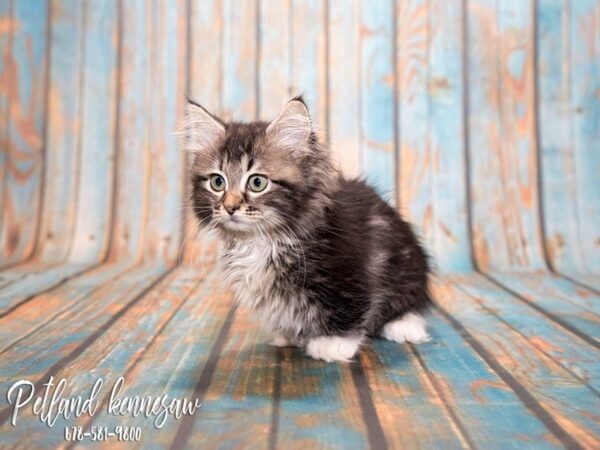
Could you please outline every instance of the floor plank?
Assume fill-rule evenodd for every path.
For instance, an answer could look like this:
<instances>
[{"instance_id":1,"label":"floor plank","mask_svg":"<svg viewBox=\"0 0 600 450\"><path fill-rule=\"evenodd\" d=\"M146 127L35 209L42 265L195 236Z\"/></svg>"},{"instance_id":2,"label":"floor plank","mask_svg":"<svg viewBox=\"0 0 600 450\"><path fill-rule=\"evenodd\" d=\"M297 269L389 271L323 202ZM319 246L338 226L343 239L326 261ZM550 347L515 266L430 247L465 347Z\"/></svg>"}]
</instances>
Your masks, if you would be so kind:
<instances>
[{"instance_id":1,"label":"floor plank","mask_svg":"<svg viewBox=\"0 0 600 450\"><path fill-rule=\"evenodd\" d=\"M563 445L576 448L597 446L600 441L600 428L599 423L600 399L592 389L580 379L532 343L516 330L501 320L492 312L483 308L470 296L453 284L438 284L434 288L439 304L439 311L465 339L486 361L503 380L538 417ZM468 280L462 280L461 286L468 285Z\"/></svg>"},{"instance_id":2,"label":"floor plank","mask_svg":"<svg viewBox=\"0 0 600 450\"><path fill-rule=\"evenodd\" d=\"M314 360L304 355L302 350L295 348L279 349L281 372L279 387L279 398L276 416L277 422L277 431L273 443L279 448L301 449L312 448L335 448L339 442L344 442L347 448L363 448L368 445L367 427L361 415L361 407L349 364L330 364Z\"/></svg>"},{"instance_id":3,"label":"floor plank","mask_svg":"<svg viewBox=\"0 0 600 450\"><path fill-rule=\"evenodd\" d=\"M166 276L110 326L104 325L105 331L79 354L68 363L58 369L53 375L57 383L62 377L68 381L68 390L74 393L88 392L98 377L102 378L106 386L98 398L100 402L109 394L113 384L119 376L124 375L128 367L134 363L165 325L171 321L174 315L195 289L202 278L189 269L179 268ZM63 443L63 429L72 422L59 418L48 435L48 427L30 414L24 414L19 419L19 426L15 429L26 434L29 442L36 446L58 445ZM24 435L16 432L10 435L16 440L23 439ZM96 320L96 327L101 326L104 322L100 315Z\"/></svg>"},{"instance_id":4,"label":"floor plank","mask_svg":"<svg viewBox=\"0 0 600 450\"><path fill-rule=\"evenodd\" d=\"M531 308L529 303L510 293L483 276L472 275L465 277L456 276L452 277L456 287L467 295L481 308L528 341L547 357L551 358L583 383L600 395L600 380L596 379L596 374L600 373L600 348L589 344L587 337L583 339L566 329L544 313ZM534 302L537 297L532 297Z\"/></svg>"},{"instance_id":5,"label":"floor plank","mask_svg":"<svg viewBox=\"0 0 600 450\"><path fill-rule=\"evenodd\" d=\"M539 419L526 407L512 390L440 314L436 313L430 317L431 342L415 345L401 345L385 341L377 341L374 347L376 358L384 365L378 369L381 380L369 380L377 400L376 407L388 405L380 411L380 416L389 422L390 441L409 448L545 448L560 447L558 440L548 435L548 430ZM496 436L507 436L507 440L497 441ZM401 428L396 427L398 423L407 424Z\"/></svg>"},{"instance_id":6,"label":"floor plank","mask_svg":"<svg viewBox=\"0 0 600 450\"><path fill-rule=\"evenodd\" d=\"M600 348L600 296L563 278L554 277L547 273L492 273L488 276L537 310L541 311L553 320L561 324L590 343Z\"/></svg>"},{"instance_id":7,"label":"floor plank","mask_svg":"<svg viewBox=\"0 0 600 450\"><path fill-rule=\"evenodd\" d=\"M42 292L45 292L59 285L65 281L81 274L97 265L97 263L59 263L35 272L29 273L0 290L0 315L5 314L33 296Z\"/></svg>"},{"instance_id":8,"label":"floor plank","mask_svg":"<svg viewBox=\"0 0 600 450\"><path fill-rule=\"evenodd\" d=\"M585 273L577 272L573 273L561 272L561 275L564 275L583 288L594 291L596 294L600 295L600 274L596 273Z\"/></svg>"},{"instance_id":9,"label":"floor plank","mask_svg":"<svg viewBox=\"0 0 600 450\"><path fill-rule=\"evenodd\" d=\"M34 382L46 379L87 348L89 344L103 334L113 321L130 308L164 276L167 270L163 265L141 265L129 276L107 284L90 296L82 306L64 317L49 329L35 333L26 340L19 343L2 355L2 365L0 369L0 390L5 391L16 378L26 378ZM0 425L6 422L6 400L3 396L0 405Z\"/></svg>"},{"instance_id":10,"label":"floor plank","mask_svg":"<svg viewBox=\"0 0 600 450\"><path fill-rule=\"evenodd\" d=\"M39 387L50 376L69 379L69 393L86 393L98 377L104 378L107 387L100 397L99 414L70 421L59 420L51 430L28 411L19 416L19 426L10 430L8 445L26 441L32 445L69 445L63 441L64 425L140 426L144 437L138 446L203 448L216 445L261 448L335 448L343 441L346 448L365 448L377 441L391 448L517 448L594 447L600 440L597 412L600 408L598 350L483 275L442 275L433 286L441 308L430 317L431 342L412 347L376 339L351 365L330 364L310 359L296 348L279 349L266 344L268 338L245 310L237 309L215 273L203 282L204 273L191 266L181 266L171 272L163 266L105 265L83 274L42 295L36 296L0 321L2 342L10 342L0 354L0 389L6 389L17 377L30 379ZM126 377L121 396L166 396L190 399L199 398L203 405L193 415L167 421L159 431L148 417L113 416L105 413L109 389L119 376ZM1 430L8 428L6 398L0 399ZM570 286L559 282L557 296ZM126 447L113 441L108 447Z\"/></svg>"},{"instance_id":11,"label":"floor plank","mask_svg":"<svg viewBox=\"0 0 600 450\"><path fill-rule=\"evenodd\" d=\"M214 348L220 336L228 330L231 325L232 313L230 296L217 289L213 277L199 286L176 314L128 371L122 370L127 380L122 392L123 396L167 395L171 398L204 399L206 386L204 380L214 366L220 350ZM169 417L159 430L155 427L154 422L143 417L133 418L129 416L116 417L108 414L103 408L92 421L86 420L85 426L100 424L104 426L128 425L141 427L143 438L140 445L147 446L150 442L162 449L170 446L179 433L183 436L187 432L181 431L181 427L192 431L196 413L188 418L184 417L178 420Z\"/></svg>"},{"instance_id":12,"label":"floor plank","mask_svg":"<svg viewBox=\"0 0 600 450\"><path fill-rule=\"evenodd\" d=\"M48 289L43 293L27 297L15 306L0 315L0 355L29 335L49 325L53 321L79 305L81 301L97 290L101 289L106 283L128 275L129 271L135 268L135 264L130 261L117 264L109 264L101 265L69 280L52 289Z\"/></svg>"},{"instance_id":13,"label":"floor plank","mask_svg":"<svg viewBox=\"0 0 600 450\"><path fill-rule=\"evenodd\" d=\"M62 262L54 261L35 261L28 261L7 267L3 268L0 272L0 291L13 283L26 277L49 269L50 268L63 264Z\"/></svg>"}]
</instances>

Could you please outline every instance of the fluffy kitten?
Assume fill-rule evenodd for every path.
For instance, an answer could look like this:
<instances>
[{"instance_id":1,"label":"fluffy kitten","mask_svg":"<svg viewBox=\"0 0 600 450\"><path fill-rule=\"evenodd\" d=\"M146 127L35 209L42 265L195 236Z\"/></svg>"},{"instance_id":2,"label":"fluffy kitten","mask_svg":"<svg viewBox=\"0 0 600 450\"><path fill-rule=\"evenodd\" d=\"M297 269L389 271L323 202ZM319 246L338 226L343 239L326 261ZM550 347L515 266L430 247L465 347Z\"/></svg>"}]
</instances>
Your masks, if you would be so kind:
<instances>
[{"instance_id":1,"label":"fluffy kitten","mask_svg":"<svg viewBox=\"0 0 600 450\"><path fill-rule=\"evenodd\" d=\"M273 122L225 123L194 102L189 103L185 126L188 138L186 147L196 154L191 173L193 209L201 227L216 229L225 242L223 262L225 276L234 290L239 303L256 313L260 321L273 336L273 344L304 346L309 356L327 361L351 359L368 336L380 335L396 342L422 342L428 339L422 315L431 304L427 283L429 268L426 255L411 228L375 191L361 180L344 178L332 165L328 149L318 143L305 105L300 97L289 102Z\"/></svg>"}]
</instances>

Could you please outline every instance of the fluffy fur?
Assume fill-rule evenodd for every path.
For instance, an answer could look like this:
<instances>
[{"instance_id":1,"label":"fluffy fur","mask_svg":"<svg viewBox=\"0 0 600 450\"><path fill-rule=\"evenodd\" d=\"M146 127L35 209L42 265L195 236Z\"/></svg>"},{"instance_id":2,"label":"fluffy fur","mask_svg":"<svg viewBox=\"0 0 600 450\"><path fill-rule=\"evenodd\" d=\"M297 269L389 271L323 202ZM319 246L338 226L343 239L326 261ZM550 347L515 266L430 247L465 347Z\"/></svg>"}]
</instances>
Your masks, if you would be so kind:
<instances>
[{"instance_id":1,"label":"fluffy fur","mask_svg":"<svg viewBox=\"0 0 600 450\"><path fill-rule=\"evenodd\" d=\"M224 123L199 105L190 102L184 126L187 137L186 148L196 154L191 173L193 210L201 227L215 229L225 242L223 265L225 277L234 290L239 303L254 312L265 328L272 333L274 345L303 345L310 356L328 361L351 359L368 336L380 335L394 341L422 342L428 339L423 314L431 304L427 283L429 268L426 255L410 226L365 181L344 178L332 165L328 149L319 144L312 128L307 109L300 97L289 102L274 122ZM264 191L254 193L251 184L257 174L267 180Z\"/></svg>"}]
</instances>

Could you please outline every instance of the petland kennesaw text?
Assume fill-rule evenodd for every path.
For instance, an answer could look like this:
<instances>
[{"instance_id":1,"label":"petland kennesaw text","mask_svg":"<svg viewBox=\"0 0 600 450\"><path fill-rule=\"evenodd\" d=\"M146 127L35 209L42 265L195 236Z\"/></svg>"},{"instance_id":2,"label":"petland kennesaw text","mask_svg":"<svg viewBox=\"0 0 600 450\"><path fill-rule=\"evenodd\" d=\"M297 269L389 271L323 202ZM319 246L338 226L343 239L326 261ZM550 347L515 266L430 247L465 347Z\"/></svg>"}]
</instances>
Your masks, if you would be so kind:
<instances>
[{"instance_id":1,"label":"petland kennesaw text","mask_svg":"<svg viewBox=\"0 0 600 450\"><path fill-rule=\"evenodd\" d=\"M48 381L42 385L43 393L35 398L36 385L28 380L21 380L16 382L8 389L7 398L9 405L13 406L11 425L16 426L19 413L29 405L34 415L39 417L40 421L52 427L59 417L67 419L84 415L94 416L99 406L99 395L105 382L100 378L97 379L88 395L82 396L62 397L67 383L66 379L61 379L55 385L54 378L50 377ZM155 427L160 429L170 415L177 420L184 415L192 415L202 406L198 399L190 399L170 398L165 394L159 397L145 396L141 397L137 396L129 397L120 395L125 379L121 377L116 380L111 390L107 405L107 414L115 416L129 415L135 417L142 415L148 418L153 417Z\"/></svg>"}]
</instances>

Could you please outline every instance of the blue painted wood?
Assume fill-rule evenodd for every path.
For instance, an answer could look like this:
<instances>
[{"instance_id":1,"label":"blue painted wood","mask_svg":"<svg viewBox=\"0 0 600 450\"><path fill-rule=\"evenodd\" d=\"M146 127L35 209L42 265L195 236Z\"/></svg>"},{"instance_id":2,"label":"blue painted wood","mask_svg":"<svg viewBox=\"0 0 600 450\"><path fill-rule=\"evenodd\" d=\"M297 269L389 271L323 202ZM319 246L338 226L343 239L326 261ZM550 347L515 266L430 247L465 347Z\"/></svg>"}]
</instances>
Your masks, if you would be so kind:
<instances>
[{"instance_id":1,"label":"blue painted wood","mask_svg":"<svg viewBox=\"0 0 600 450\"><path fill-rule=\"evenodd\" d=\"M110 394L112 386L121 375L136 362L139 355L153 340L158 332L173 319L174 315L191 294L199 282L199 276L193 274L191 268L181 268L166 277L149 293L141 298L132 308L89 347L72 363L60 368L55 378L69 379L68 390L72 392L86 391L100 376L106 383L98 398L99 404ZM64 426L72 426L72 421L59 417L54 426L50 429L35 416L26 412L19 417L19 427L4 440L2 445L14 445L26 438L34 447L57 446L64 443ZM99 316L89 323L91 329L101 326L103 317ZM54 327L62 325L56 323L45 329L46 334ZM145 317L143 324L136 319L141 316ZM123 419L113 416L113 423ZM93 368L93 372L83 369L85 366ZM81 421L86 421L90 419L86 414ZM104 421L102 426L108 425Z\"/></svg>"},{"instance_id":2,"label":"blue painted wood","mask_svg":"<svg viewBox=\"0 0 600 450\"><path fill-rule=\"evenodd\" d=\"M399 130L398 181L401 210L417 225L438 268L447 271L467 271L472 269L468 224L467 186L468 182L465 164L465 151L463 101L465 93L463 83L463 50L462 36L463 4L459 1L435 1L431 2L403 2L398 5L398 19L397 46Z\"/></svg>"},{"instance_id":3,"label":"blue painted wood","mask_svg":"<svg viewBox=\"0 0 600 450\"><path fill-rule=\"evenodd\" d=\"M46 0L33 0L29 2L13 1L10 6L12 18L3 28L4 47L2 57L4 68L0 67L4 86L0 101L0 120L6 120L0 138L3 156L2 169L4 188L0 193L4 197L0 203L3 219L0 225L0 267L27 259L33 252L40 219L38 215L44 163L43 153L45 124L45 97L47 65L47 40L48 5ZM7 10L6 1L0 8ZM6 35L10 31L10 39L6 42Z\"/></svg>"},{"instance_id":4,"label":"blue painted wood","mask_svg":"<svg viewBox=\"0 0 600 450\"><path fill-rule=\"evenodd\" d=\"M0 291L0 311L4 312L14 307L30 297L40 292L45 291L59 284L65 279L76 275L83 272L90 267L89 263L63 263L48 266L38 272L27 274L23 277L9 284ZM26 270L32 268L29 264Z\"/></svg>"},{"instance_id":5,"label":"blue painted wood","mask_svg":"<svg viewBox=\"0 0 600 450\"><path fill-rule=\"evenodd\" d=\"M540 161L542 170L545 237L549 261L555 269L599 289L600 283L591 274L599 272L598 224L600 220L598 198L594 193L600 189L598 173L600 169L597 147L599 122L597 91L600 85L597 44L600 40L598 28L593 25L600 14L600 6L595 1L565 2L561 3L544 1L538 4L539 23L538 32L539 111Z\"/></svg>"},{"instance_id":6,"label":"blue painted wood","mask_svg":"<svg viewBox=\"0 0 600 450\"><path fill-rule=\"evenodd\" d=\"M222 2L216 1L193 0L190 4L190 55L189 78L190 97L194 98L208 109L217 113L221 113L221 104L223 76L223 47L222 47L224 27L223 6Z\"/></svg>"},{"instance_id":7,"label":"blue painted wood","mask_svg":"<svg viewBox=\"0 0 600 450\"><path fill-rule=\"evenodd\" d=\"M185 57L187 53L187 1L178 0L168 4L162 1L155 1L152 6L152 34L151 73L150 78L152 82L150 108L147 114L150 116L150 138L148 151L149 177L146 183L148 187L148 203L146 213L147 230L144 239L145 246L144 253L145 260L162 260L168 264L174 264L177 260L180 247L182 214L181 209L181 201L184 189L184 154L179 150L177 140L173 135L177 124L183 116L187 83L187 63Z\"/></svg>"},{"instance_id":8,"label":"blue painted wood","mask_svg":"<svg viewBox=\"0 0 600 450\"><path fill-rule=\"evenodd\" d=\"M273 120L281 110L282 106L295 94L290 93L291 73L291 51L292 45L291 26L291 3L287 1L271 0L261 0L259 4L259 16L258 28L260 48L258 58L258 105L259 117L263 120Z\"/></svg>"},{"instance_id":9,"label":"blue painted wood","mask_svg":"<svg viewBox=\"0 0 600 450\"><path fill-rule=\"evenodd\" d=\"M360 83L358 71L360 62L359 43L359 0L348 2L337 0L330 0L328 4L328 84L329 88L328 123L328 133L332 154L338 166L349 176L360 176Z\"/></svg>"},{"instance_id":10,"label":"blue painted wood","mask_svg":"<svg viewBox=\"0 0 600 450\"><path fill-rule=\"evenodd\" d=\"M4 150L8 142L7 124L8 122L9 100L10 64L7 64L6 57L0 58L0 81L2 88L0 91L0 180L0 211L4 211L4 194L6 181L5 176L8 152ZM13 22L10 8L11 0L0 0L0 20L4 25L0 33L0 55L5 55L10 46ZM2 250L3 260L3 265L11 265L4 257L4 250ZM3 213L0 219L0 226L1 228L5 214Z\"/></svg>"},{"instance_id":11,"label":"blue painted wood","mask_svg":"<svg viewBox=\"0 0 600 450\"><path fill-rule=\"evenodd\" d=\"M600 312L598 308L585 307L584 303L591 297L592 301L600 302L600 296L581 288L567 281L562 280L563 295L556 292L555 281L547 274L506 274L496 273L491 276L510 290L519 294L530 301L534 306L554 314L560 321L564 321L568 325L588 335L600 345ZM568 294L568 301L563 297Z\"/></svg>"},{"instance_id":12,"label":"blue painted wood","mask_svg":"<svg viewBox=\"0 0 600 450\"><path fill-rule=\"evenodd\" d=\"M396 188L395 184L396 164L395 150L396 146L394 105L395 101L394 46L394 3L390 0L374 2L362 1L360 5L360 80L361 160L362 171L368 182L375 187L382 196L391 203L396 203Z\"/></svg>"},{"instance_id":13,"label":"blue painted wood","mask_svg":"<svg viewBox=\"0 0 600 450\"><path fill-rule=\"evenodd\" d=\"M353 413L359 408L357 394L352 384L352 376L350 368L346 366L332 365L308 359L303 354L301 350L288 348L282 351L281 364L280 401L278 419L279 428L277 442L279 448L311 447L332 448L342 442L349 448L364 448L367 444L366 427L361 417Z\"/></svg>"},{"instance_id":14,"label":"blue painted wood","mask_svg":"<svg viewBox=\"0 0 600 450\"><path fill-rule=\"evenodd\" d=\"M0 1L0 124L2 195L0 266L12 265L0 275L0 391L19 376L39 380L51 366L72 355L58 370L82 390L96 375L128 377L127 393L143 396L149 389L186 397L205 391L205 405L187 428L172 420L158 433L147 419L130 421L143 427L144 446L163 447L182 442L204 447L220 446L300 448L325 447L364 448L375 438L394 447L550 448L564 446L598 447L598 294L582 285L598 289L598 100L600 6L596 0L530 1L522 4L508 0L301 1L297 0L80 2L51 0L50 41L46 42L47 12L38 2ZM431 317L432 342L414 347L376 340L351 366L313 362L296 349L275 350L242 309L219 338L233 303L216 276L196 289L203 272L188 264L159 282L183 245L180 203L184 193L186 159L170 136L181 113L186 90L211 110L241 119L274 117L289 96L304 92L318 124L328 132L336 162L348 176L363 175L399 201L402 212L419 227L443 275L434 287L442 312ZM19 429L1 428L9 443L33 446L63 443L60 432L52 434L28 413ZM210 253L209 272L216 249L213 241L192 238L186 254L193 262L197 248ZM18 169L35 168L27 180L8 176L21 145L28 152ZM10 224L17 216L23 225L16 248L8 249ZM125 423L105 414L90 422L87 417L75 422L80 425ZM19 264L33 249L38 223L42 224L37 254L31 263ZM546 260L576 282L546 272ZM44 84L47 46L50 50L48 94ZM34 212L43 189L42 216ZM477 267L487 275L473 272L472 245ZM7 92L7 79L20 84ZM364 386L355 378L363 370Z\"/></svg>"},{"instance_id":15,"label":"blue painted wood","mask_svg":"<svg viewBox=\"0 0 600 450\"><path fill-rule=\"evenodd\" d=\"M0 272L0 291L7 287L24 279L33 275L36 275L46 270L64 264L61 262L45 262L27 261L22 263L18 263Z\"/></svg>"},{"instance_id":16,"label":"blue painted wood","mask_svg":"<svg viewBox=\"0 0 600 450\"><path fill-rule=\"evenodd\" d=\"M39 292L48 290L67 279L82 273L101 259L107 250L112 196L116 91L117 10L115 1L88 5L78 4L68 12L69 3L54 2L51 6L53 19L51 31L52 40L47 119L46 174L47 182L44 188L43 221L37 260L21 269L26 275L22 277L15 273L10 277L15 281L1 291L2 309L11 308ZM48 12L44 10L45 5L31 2L15 11L24 23L35 20L29 28L25 28L18 48L21 54L27 54L32 42L40 41L37 58L45 61L45 36L39 33L45 29ZM23 202L23 215L30 218L31 226L35 225L35 192L39 191L40 172L32 200ZM44 80L37 81L40 86L30 95L44 98ZM16 122L15 130L25 129L28 122L23 117ZM40 112L37 126L42 128L44 102L39 103ZM37 176L33 176L21 188L31 189ZM20 103L37 105L23 94ZM22 115L32 107L14 108ZM35 136L25 135L24 142L32 141ZM61 265L56 264L69 258L69 264ZM39 153L43 141L39 136ZM41 172L41 153L38 164ZM37 76L45 74L42 69Z\"/></svg>"},{"instance_id":17,"label":"blue painted wood","mask_svg":"<svg viewBox=\"0 0 600 450\"><path fill-rule=\"evenodd\" d=\"M117 94L118 28L118 3L114 0L100 2L90 2L86 4L81 69L81 118L80 161L78 172L77 208L75 214L74 240L69 260L81 262L95 262L101 260L107 252L112 210L114 172Z\"/></svg>"},{"instance_id":18,"label":"blue painted wood","mask_svg":"<svg viewBox=\"0 0 600 450\"><path fill-rule=\"evenodd\" d=\"M424 373L421 378L429 377L429 382L434 385L428 389L438 389L442 404L446 403L454 415L455 428L462 427L463 448L471 445L481 448L558 448L561 444L553 437L548 435L547 429L536 415L524 405L510 387L505 384L486 362L443 317L435 313L429 322L433 341L423 345L413 346L407 352L412 365L420 365ZM388 361L388 365L395 369L394 378L406 377L404 365L398 362L390 363L394 358L395 344L383 341L376 345L381 358ZM431 427L438 426L441 419L428 414L418 413L422 421L432 421ZM413 408L418 411L422 408L420 399L416 399L417 403ZM411 381L402 379L396 382L400 387ZM421 390L417 389L418 396L422 395ZM455 431L460 436L461 428ZM446 442L438 445L445 448Z\"/></svg>"},{"instance_id":19,"label":"blue painted wood","mask_svg":"<svg viewBox=\"0 0 600 450\"><path fill-rule=\"evenodd\" d=\"M428 44L430 40L431 28L429 22L428 2L420 0L399 3L398 8L397 66L398 70L399 148L399 162L398 189L400 196L400 211L404 213L407 219L418 225L418 232L428 242L433 242L432 215L432 182L431 178L433 165L428 133L429 125L428 76Z\"/></svg>"},{"instance_id":20,"label":"blue painted wood","mask_svg":"<svg viewBox=\"0 0 600 450\"><path fill-rule=\"evenodd\" d=\"M432 385L428 374L414 356L410 348L396 345L387 341L379 340L374 342L372 348L367 348L361 356L360 361L366 373L375 409L387 441L399 448L410 448L422 446L424 448L464 448L467 444L463 436L450 415L439 393ZM403 426L399 427L400 422Z\"/></svg>"},{"instance_id":21,"label":"blue painted wood","mask_svg":"<svg viewBox=\"0 0 600 450\"><path fill-rule=\"evenodd\" d=\"M328 64L327 55L328 48L327 21L327 3L319 0L291 0L291 39L290 86L289 93L293 95L302 94L310 109L311 117L319 132L322 140L326 143L328 130L327 124L328 118L328 94L327 90Z\"/></svg>"},{"instance_id":22,"label":"blue painted wood","mask_svg":"<svg viewBox=\"0 0 600 450\"><path fill-rule=\"evenodd\" d=\"M600 26L600 4L593 0L578 1L570 0L571 11L569 32L571 41L571 58L569 66L572 71L571 80L571 109L573 116L573 149L575 153L577 202L582 251L587 270L600 275L600 197L598 193L600 189L600 153L599 149L600 135ZM600 289L600 281L595 284Z\"/></svg>"},{"instance_id":23,"label":"blue painted wood","mask_svg":"<svg viewBox=\"0 0 600 450\"><path fill-rule=\"evenodd\" d=\"M465 129L464 98L467 89L464 85L463 48L462 36L464 9L464 2L457 0L435 0L430 2L429 17L431 35L428 52L429 78L428 96L430 120L429 125L429 134L432 164L432 227L433 239L428 242L439 270L454 272L464 272L472 270L470 237L469 232L467 192L468 188L468 175L465 163Z\"/></svg>"},{"instance_id":24,"label":"blue painted wood","mask_svg":"<svg viewBox=\"0 0 600 450\"><path fill-rule=\"evenodd\" d=\"M575 301L571 302L554 291L543 278L526 275L519 277L521 283L517 292L535 305L539 306L543 311L535 311L523 300L495 285L485 277L470 275L451 277L459 290L472 299L474 309L491 314L526 338L541 352L553 359L575 377L596 390L600 389L600 380L596 379L600 369L600 350L589 345L556 322L548 318L544 311L549 312L575 328L588 333L599 342L600 316L592 311L581 307ZM503 285L511 286L511 280L501 279ZM596 304L599 298L595 296L591 301ZM539 289L545 284L545 289Z\"/></svg>"},{"instance_id":25,"label":"blue painted wood","mask_svg":"<svg viewBox=\"0 0 600 450\"><path fill-rule=\"evenodd\" d=\"M222 87L223 79L223 3L216 0L212 1L196 0L190 2L190 29L188 83L189 97L197 101L216 114L221 114ZM198 264L202 270L208 271L213 262L216 243L214 238L208 234L199 233L195 218L190 208L186 205L190 193L186 193L182 201L184 205L183 211L185 215L184 220L182 246L179 257L179 261L189 264ZM193 161L194 154L187 154L186 167L190 167Z\"/></svg>"},{"instance_id":26,"label":"blue painted wood","mask_svg":"<svg viewBox=\"0 0 600 450\"><path fill-rule=\"evenodd\" d=\"M531 4L527 1L528 7L509 1L476 0L468 3L468 41L469 129L469 160L471 171L471 214L473 226L473 244L478 266L483 269L503 270L540 269L544 267L539 233L536 159L533 54L533 21Z\"/></svg>"},{"instance_id":27,"label":"blue painted wood","mask_svg":"<svg viewBox=\"0 0 600 450\"><path fill-rule=\"evenodd\" d=\"M47 330L43 328L36 332L25 341L20 342L3 354L3 360L10 361L11 365L3 365L0 374L0 388L4 393L14 382L15 377L28 379L34 382L39 381L50 368L67 356L79 345L92 335L103 324L108 322L117 313L127 307L127 304L141 294L165 273L165 266L154 265L139 266L134 270L110 283L103 284L101 289L95 290L92 295L87 297L86 306L78 308L61 320L52 322ZM4 409L8 403L4 395L0 403L0 409ZM55 331L49 333L50 328Z\"/></svg>"},{"instance_id":28,"label":"blue painted wood","mask_svg":"<svg viewBox=\"0 0 600 450\"><path fill-rule=\"evenodd\" d=\"M223 19L224 23L223 44L224 57L223 63L222 106L224 116L228 119L233 117L237 120L251 120L256 118L257 112L257 96L256 87L258 82L257 77L257 28L258 0L244 0L240 2L229 0L225 0L223 4Z\"/></svg>"},{"instance_id":29,"label":"blue painted wood","mask_svg":"<svg viewBox=\"0 0 600 450\"><path fill-rule=\"evenodd\" d=\"M455 327L461 327L464 337L468 333L485 357L503 368L502 377L506 380L511 379L512 389L519 389L522 400L527 401L531 408L535 404L558 424L554 428L555 437L568 436L566 442L574 441L583 447L594 446L600 438L600 428L595 418L600 402L600 397L576 376L542 351L525 337L519 331L497 317L492 310L487 311L474 308L472 299L448 283L434 287L442 311L453 318ZM544 419L546 426L550 426L548 419ZM523 390L527 393L527 400L523 396ZM543 415L537 414L542 419Z\"/></svg>"},{"instance_id":30,"label":"blue painted wood","mask_svg":"<svg viewBox=\"0 0 600 450\"><path fill-rule=\"evenodd\" d=\"M202 409L195 416L188 442L201 446L227 446L234 442L246 443L247 447L264 448L268 446L269 434L263 431L270 427L272 413L276 352L264 342L261 331L252 324L248 314L242 312L235 316L226 340L219 353L219 358L210 382L205 388L205 392Z\"/></svg>"},{"instance_id":31,"label":"blue painted wood","mask_svg":"<svg viewBox=\"0 0 600 450\"><path fill-rule=\"evenodd\" d=\"M571 149L571 125L569 57L570 52L569 13L568 3L543 0L538 3L538 17L537 41L538 51L538 85L539 135L540 163L543 186L542 198L544 211L545 243L550 263L557 268L565 268L564 264L572 263L577 269L582 270L583 257L577 233L578 221L575 185L576 172L573 159L574 153ZM555 208L558 203L561 207Z\"/></svg>"},{"instance_id":32,"label":"blue painted wood","mask_svg":"<svg viewBox=\"0 0 600 450\"><path fill-rule=\"evenodd\" d=\"M123 388L123 395L142 396L148 395L147 374L152 373L153 383L157 388L157 394L161 391L173 397L186 398L190 399L199 396L194 391L198 378L207 362L213 346L231 305L229 297L215 291L218 282L212 277L199 285L163 329L160 336L128 369L127 382ZM144 434L153 436L152 443L144 442L160 448L169 447L175 438L181 421L167 420L160 433L156 433L153 423L144 418L116 417L101 410L92 422L88 417L82 417L79 424L88 425L104 423L109 426L127 423L133 426L140 426ZM194 277L188 272L182 272L177 269L182 282L188 277ZM110 366L106 366L106 370L110 371L113 377L119 376L119 372L113 370ZM180 378L177 373L187 373L186 377ZM156 364L157 359L161 359L161 364Z\"/></svg>"},{"instance_id":33,"label":"blue painted wood","mask_svg":"<svg viewBox=\"0 0 600 450\"><path fill-rule=\"evenodd\" d=\"M38 258L45 260L65 260L69 253L74 235L75 214L77 209L77 193L78 179L77 174L80 162L81 100L81 85L82 77L81 68L83 49L84 4L78 1L68 0L53 0L50 4L52 21L50 33L50 56L49 67L47 125L45 163L45 180L42 203L42 219L40 228Z\"/></svg>"},{"instance_id":34,"label":"blue painted wood","mask_svg":"<svg viewBox=\"0 0 600 450\"><path fill-rule=\"evenodd\" d=\"M23 289L6 296L2 294L0 298L2 302L0 322L1 352L5 351L16 343L32 333L45 326L50 322L79 307L79 303L89 296L102 285L115 279L122 274L126 274L132 268L132 264L124 263L102 265L68 281L60 286L45 293L39 294L43 289L33 279L29 289ZM25 301L29 290L29 295L35 296L29 301ZM12 310L7 309L6 304L13 306Z\"/></svg>"},{"instance_id":35,"label":"blue painted wood","mask_svg":"<svg viewBox=\"0 0 600 450\"><path fill-rule=\"evenodd\" d=\"M141 0L120 3L120 12L122 23L120 54L121 65L119 77L119 123L117 141L117 161L115 206L111 255L111 259L129 258L134 259L141 258L145 227L145 211L149 203L148 185L151 163L149 156L152 135L151 122L152 70L152 12L150 3ZM135 17L139 20L123 20L128 17Z\"/></svg>"}]
</instances>

